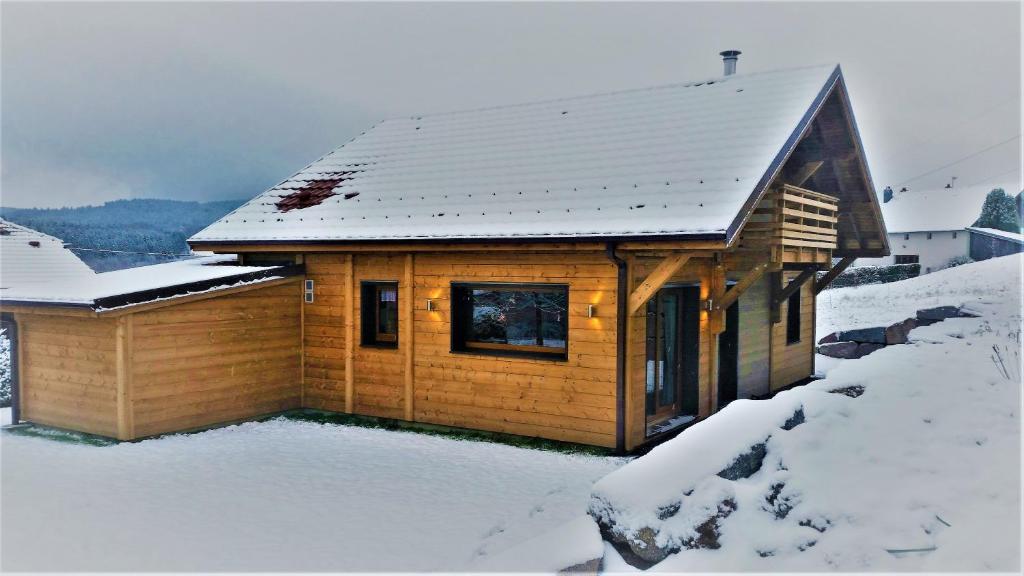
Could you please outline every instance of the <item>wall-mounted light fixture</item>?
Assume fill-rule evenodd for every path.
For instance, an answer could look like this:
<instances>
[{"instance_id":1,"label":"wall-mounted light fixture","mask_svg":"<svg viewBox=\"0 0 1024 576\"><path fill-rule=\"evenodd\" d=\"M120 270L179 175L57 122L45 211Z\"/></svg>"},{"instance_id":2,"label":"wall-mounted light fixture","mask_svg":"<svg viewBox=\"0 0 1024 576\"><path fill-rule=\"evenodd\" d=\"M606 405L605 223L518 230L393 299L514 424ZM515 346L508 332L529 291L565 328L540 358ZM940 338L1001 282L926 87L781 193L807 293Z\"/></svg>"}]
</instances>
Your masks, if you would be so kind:
<instances>
[{"instance_id":1,"label":"wall-mounted light fixture","mask_svg":"<svg viewBox=\"0 0 1024 576\"><path fill-rule=\"evenodd\" d=\"M427 299L426 303L426 307L427 311L432 311L430 312L436 311L436 307L434 302L433 299Z\"/></svg>"},{"instance_id":2,"label":"wall-mounted light fixture","mask_svg":"<svg viewBox=\"0 0 1024 576\"><path fill-rule=\"evenodd\" d=\"M587 314L588 318L592 318L596 317L597 313L597 309L595 304L589 304L587 310Z\"/></svg>"}]
</instances>

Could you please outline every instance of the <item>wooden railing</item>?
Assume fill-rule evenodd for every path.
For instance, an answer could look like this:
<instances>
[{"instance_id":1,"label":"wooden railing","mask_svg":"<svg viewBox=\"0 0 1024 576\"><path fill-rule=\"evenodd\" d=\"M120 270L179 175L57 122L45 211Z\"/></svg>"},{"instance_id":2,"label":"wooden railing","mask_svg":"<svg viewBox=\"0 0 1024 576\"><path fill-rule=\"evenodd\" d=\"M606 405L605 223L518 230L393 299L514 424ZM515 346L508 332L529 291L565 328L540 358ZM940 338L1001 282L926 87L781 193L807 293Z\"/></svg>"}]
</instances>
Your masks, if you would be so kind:
<instances>
[{"instance_id":1,"label":"wooden railing","mask_svg":"<svg viewBox=\"0 0 1024 576\"><path fill-rule=\"evenodd\" d=\"M783 185L768 192L757 206L742 232L740 242L740 249L772 250L772 260L779 262L815 262L828 263L832 252L837 246L838 198L790 185Z\"/></svg>"}]
</instances>

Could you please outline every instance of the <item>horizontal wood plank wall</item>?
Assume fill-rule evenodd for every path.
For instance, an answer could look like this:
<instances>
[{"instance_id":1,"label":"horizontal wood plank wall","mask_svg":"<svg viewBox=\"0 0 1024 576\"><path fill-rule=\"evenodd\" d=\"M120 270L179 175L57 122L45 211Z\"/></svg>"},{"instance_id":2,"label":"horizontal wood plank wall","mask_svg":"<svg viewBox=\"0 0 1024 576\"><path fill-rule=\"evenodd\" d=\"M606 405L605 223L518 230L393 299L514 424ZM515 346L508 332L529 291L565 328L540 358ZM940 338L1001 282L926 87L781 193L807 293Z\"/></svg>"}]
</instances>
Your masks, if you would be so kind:
<instances>
[{"instance_id":1,"label":"horizontal wood plank wall","mask_svg":"<svg viewBox=\"0 0 1024 576\"><path fill-rule=\"evenodd\" d=\"M341 412L345 411L345 291L346 275L345 254L306 254L305 258L306 278L314 280L314 303L304 304L304 360L305 364L304 407Z\"/></svg>"},{"instance_id":2,"label":"horizontal wood plank wall","mask_svg":"<svg viewBox=\"0 0 1024 576\"><path fill-rule=\"evenodd\" d=\"M135 314L133 320L132 398L135 436L140 437L213 425L299 407L301 394L300 367L301 357L300 308L302 300L301 278L292 283Z\"/></svg>"},{"instance_id":3,"label":"horizontal wood plank wall","mask_svg":"<svg viewBox=\"0 0 1024 576\"><path fill-rule=\"evenodd\" d=\"M519 254L506 252L473 254L439 253L417 254L415 264L415 297L414 415L417 421L615 447L616 342L615 329L617 268L602 254ZM452 281L481 282L557 283L569 285L569 345L567 361L504 357L450 352L450 288ZM597 318L587 318L587 305L596 304ZM437 309L432 312L426 310L426 299L433 300ZM395 269L395 278L401 278L400 264ZM396 358L393 365L401 367L401 358Z\"/></svg>"},{"instance_id":4,"label":"horizontal wood plank wall","mask_svg":"<svg viewBox=\"0 0 1024 576\"><path fill-rule=\"evenodd\" d=\"M771 372L770 367L770 298L768 276L762 276L759 280L749 287L738 300L739 312L739 359L738 398L748 398L752 396L762 396L769 393ZM730 274L730 279L740 279L744 274Z\"/></svg>"},{"instance_id":5,"label":"horizontal wood plank wall","mask_svg":"<svg viewBox=\"0 0 1024 576\"><path fill-rule=\"evenodd\" d=\"M403 281L405 270L405 254L376 255L356 254L354 258L355 283L354 288L355 335L356 341L354 352L354 402L353 409L354 413L403 420L405 387L404 376L404 348L406 344L399 336L398 348L384 348L361 345L362 315L361 281L388 281L399 282L398 304L400 309L405 298L409 297Z\"/></svg>"},{"instance_id":6,"label":"horizontal wood plank wall","mask_svg":"<svg viewBox=\"0 0 1024 576\"><path fill-rule=\"evenodd\" d=\"M85 318L24 314L19 317L19 335L22 364L21 369L21 418L30 422L111 437L117 437L117 404L116 321L112 319Z\"/></svg>"},{"instance_id":7,"label":"horizontal wood plank wall","mask_svg":"<svg viewBox=\"0 0 1024 576\"><path fill-rule=\"evenodd\" d=\"M643 443L646 437L645 391L646 387L646 305L634 314L628 348L631 357L627 388L630 399L628 404L630 413L627 435L627 449L631 449ZM711 336L707 313L702 311L700 315L700 357L698 371L699 389L698 398L700 410L699 416L703 418L711 413L711 375L710 348ZM706 298L711 269L709 258L692 259L666 283L701 284L701 299ZM660 263L658 259L638 258L633 263L633 285L630 290L640 283Z\"/></svg>"},{"instance_id":8,"label":"horizontal wood plank wall","mask_svg":"<svg viewBox=\"0 0 1024 576\"><path fill-rule=\"evenodd\" d=\"M801 288L801 337L798 343L786 344L786 334L788 302L783 302L780 307L780 321L772 326L772 335L771 388L773 392L810 376L813 370L814 308L813 282L807 281ZM785 272L783 276L783 286L797 276L798 272Z\"/></svg>"}]
</instances>

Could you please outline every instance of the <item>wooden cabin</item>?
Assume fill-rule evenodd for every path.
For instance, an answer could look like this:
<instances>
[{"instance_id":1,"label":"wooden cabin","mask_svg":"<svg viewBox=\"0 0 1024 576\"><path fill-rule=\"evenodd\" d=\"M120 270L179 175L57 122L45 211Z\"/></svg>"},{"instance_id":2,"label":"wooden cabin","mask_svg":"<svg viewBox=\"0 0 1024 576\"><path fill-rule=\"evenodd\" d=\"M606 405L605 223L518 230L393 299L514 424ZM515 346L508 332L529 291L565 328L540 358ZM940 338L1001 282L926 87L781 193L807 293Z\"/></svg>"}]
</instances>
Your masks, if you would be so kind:
<instances>
[{"instance_id":1,"label":"wooden cabin","mask_svg":"<svg viewBox=\"0 0 1024 576\"><path fill-rule=\"evenodd\" d=\"M839 66L826 66L713 78L704 81L512 106L383 121L190 238L192 249L238 255L245 266L302 268L302 286L289 301L284 294L229 304L258 318L297 305L293 325L282 317L260 328L281 335L296 330L300 368L282 367L274 376L297 391L283 405L263 404L260 410L293 406L524 435L632 450L711 414L734 398L763 397L813 374L815 295L856 258L888 255L886 233ZM172 336L164 337L159 374L180 384L167 389L165 410L172 415L203 404L228 376L213 371L199 383ZM135 391L154 385L147 372L136 369L129 380ZM152 415L183 429L202 420ZM216 339L221 329L206 324L192 336ZM227 371L233 360L211 358L202 365ZM243 411L224 411L202 421L238 419ZM170 429L140 427L137 418L132 438ZM27 395L36 383L22 374ZM243 393L259 397L260 383Z\"/></svg>"}]
</instances>

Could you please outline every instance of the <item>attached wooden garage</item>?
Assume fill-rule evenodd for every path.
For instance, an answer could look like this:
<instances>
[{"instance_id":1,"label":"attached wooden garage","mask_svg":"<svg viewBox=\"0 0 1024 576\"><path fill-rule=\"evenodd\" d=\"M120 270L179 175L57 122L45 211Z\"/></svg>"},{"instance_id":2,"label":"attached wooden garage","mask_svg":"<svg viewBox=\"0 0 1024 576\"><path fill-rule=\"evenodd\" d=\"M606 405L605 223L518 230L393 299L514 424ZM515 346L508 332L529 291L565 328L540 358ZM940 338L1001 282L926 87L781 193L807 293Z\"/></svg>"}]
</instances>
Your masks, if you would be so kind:
<instances>
[{"instance_id":1,"label":"attached wooden garage","mask_svg":"<svg viewBox=\"0 0 1024 576\"><path fill-rule=\"evenodd\" d=\"M208 261L217 258L100 274L92 285L63 287L78 294L61 298L55 286L38 286L33 301L32 286L21 286L0 304L6 321L15 325L13 342L16 358L16 419L126 440L247 419L301 406L301 280L294 270L282 267L243 267ZM119 284L147 289L112 294L105 288ZM157 286L161 277L176 278L174 285ZM87 302L90 290L105 294ZM191 275L203 279L180 283Z\"/></svg>"}]
</instances>

